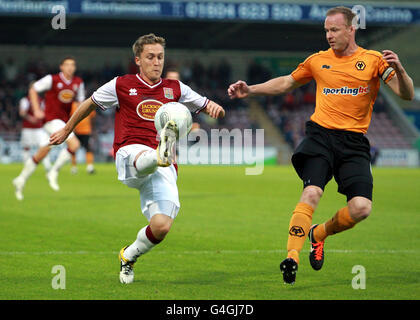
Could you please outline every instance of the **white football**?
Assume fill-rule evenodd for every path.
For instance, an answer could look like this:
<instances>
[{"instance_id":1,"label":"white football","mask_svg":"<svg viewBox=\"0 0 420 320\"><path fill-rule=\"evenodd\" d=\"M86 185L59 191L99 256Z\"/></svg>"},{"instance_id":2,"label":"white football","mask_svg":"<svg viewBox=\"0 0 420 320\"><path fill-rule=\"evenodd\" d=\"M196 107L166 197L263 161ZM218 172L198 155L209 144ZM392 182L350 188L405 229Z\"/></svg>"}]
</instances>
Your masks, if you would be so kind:
<instances>
[{"instance_id":1,"label":"white football","mask_svg":"<svg viewBox=\"0 0 420 320\"><path fill-rule=\"evenodd\" d=\"M158 133L159 133L168 121L173 120L177 124L179 132L179 137L187 136L191 129L192 123L192 118L191 113L187 107L182 104L178 102L168 102L170 103L163 104L158 110L155 115L154 121L155 127Z\"/></svg>"}]
</instances>

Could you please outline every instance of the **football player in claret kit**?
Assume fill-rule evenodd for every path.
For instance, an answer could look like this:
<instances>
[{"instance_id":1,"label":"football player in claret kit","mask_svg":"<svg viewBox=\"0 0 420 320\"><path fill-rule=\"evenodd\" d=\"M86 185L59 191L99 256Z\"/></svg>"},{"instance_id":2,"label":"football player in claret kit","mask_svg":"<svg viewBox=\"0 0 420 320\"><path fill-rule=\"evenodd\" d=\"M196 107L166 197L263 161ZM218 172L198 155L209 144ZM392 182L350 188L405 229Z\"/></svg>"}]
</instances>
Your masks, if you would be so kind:
<instances>
[{"instance_id":1,"label":"football player in claret kit","mask_svg":"<svg viewBox=\"0 0 420 320\"><path fill-rule=\"evenodd\" d=\"M46 139L35 155L26 161L20 175L13 180L13 184L15 188L15 194L18 200L23 200L23 189L28 179L36 169L39 162L43 160L49 152L51 148L48 136L60 129L64 127L70 116L71 106L74 101L80 102L85 100L84 84L81 78L74 75L76 68L76 60L72 57L65 57L60 64L60 73L46 76L35 82L29 89L29 97L35 119L44 119L45 123L43 127L48 135ZM56 161L47 174L49 184L53 190L58 191L59 187L57 182L59 169L70 159L72 154L76 152L80 145L79 141L73 133L70 133L66 141L67 148L62 149L57 158ZM44 98L45 102L45 112L40 107L38 93L45 92Z\"/></svg>"},{"instance_id":2,"label":"football player in claret kit","mask_svg":"<svg viewBox=\"0 0 420 320\"><path fill-rule=\"evenodd\" d=\"M31 105L30 101L28 97L22 97L19 102L19 114L22 118L21 144L23 151L23 161L24 163L28 160L31 155L31 149L34 147L38 148L40 146L49 138L47 134L43 128L44 120L35 118L33 114L33 109ZM47 155L42 161L46 171L49 171L51 167L51 163L49 158ZM45 109L45 105L44 100L40 98L39 103L43 111Z\"/></svg>"},{"instance_id":3,"label":"football player in claret kit","mask_svg":"<svg viewBox=\"0 0 420 320\"><path fill-rule=\"evenodd\" d=\"M326 238L352 228L369 216L372 206L373 181L370 163L371 158L369 141L364 135L367 131L370 123L374 104L380 85L380 79L399 97L406 100L412 100L414 96L413 82L405 70L396 54L388 49L381 53L359 47L355 41L356 27L352 23L356 16L349 7L335 7L327 11L324 26L326 38L331 48L311 55L289 75L275 78L264 83L248 86L244 81L239 81L229 86L228 93L231 98L243 98L254 95L271 95L284 94L315 79L317 85L315 111L306 125L306 136L292 156L292 163L303 184L303 191L290 220L287 247L287 258L281 262L280 267L285 283L294 284L298 268L299 254L307 237L311 245L309 260L313 270L321 270L324 260L324 244ZM346 196L348 204L337 211L333 217L324 223L312 225L312 216L323 194L325 185L334 177L338 185L338 192Z\"/></svg>"},{"instance_id":4,"label":"football player in claret kit","mask_svg":"<svg viewBox=\"0 0 420 320\"><path fill-rule=\"evenodd\" d=\"M160 140L157 139L157 133L154 123L154 116L161 105L170 102L178 102L183 104L192 112L205 112L214 118L223 117L225 113L224 109L216 103L200 95L178 80L161 78L164 62L165 39L150 33L137 39L133 45L133 53L140 72L117 77L105 84L94 92L90 98L83 102L64 127L50 137L50 143L55 145L64 142L67 137L78 123L97 107L103 109L116 108L115 117L114 142L113 146L115 157L118 179L129 187L140 190L141 210L150 223L139 230L136 240L130 245L121 249L119 254L120 266L120 282L125 283L130 283L134 281L133 266L137 259L163 240L170 229L180 207L177 185L177 171L175 160L175 146L178 129L174 121L168 121L160 133Z\"/></svg>"}]
</instances>

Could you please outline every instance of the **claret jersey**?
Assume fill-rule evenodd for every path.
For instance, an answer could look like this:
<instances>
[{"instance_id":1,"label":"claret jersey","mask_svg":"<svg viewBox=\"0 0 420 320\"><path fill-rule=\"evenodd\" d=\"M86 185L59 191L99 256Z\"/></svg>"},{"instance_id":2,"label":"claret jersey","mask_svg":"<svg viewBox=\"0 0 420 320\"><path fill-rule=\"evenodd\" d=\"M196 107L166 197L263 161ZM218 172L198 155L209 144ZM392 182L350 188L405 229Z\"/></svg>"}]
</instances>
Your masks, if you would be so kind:
<instances>
[{"instance_id":1,"label":"claret jersey","mask_svg":"<svg viewBox=\"0 0 420 320\"><path fill-rule=\"evenodd\" d=\"M297 82L304 84L314 79L317 83L315 112L311 115L311 120L326 128L366 133L370 124L373 108L380 86L380 78L386 83L394 76L395 72L377 51L363 49L360 46L352 56L336 56L332 49L311 55L292 72L292 76Z\"/></svg>"},{"instance_id":2,"label":"claret jersey","mask_svg":"<svg viewBox=\"0 0 420 320\"><path fill-rule=\"evenodd\" d=\"M114 154L122 147L131 144L142 144L155 149L158 145L157 134L154 124L154 118L157 111L161 105L170 102L179 102L185 105L192 112L198 113L207 106L209 100L205 97L201 96L179 80L165 79L160 79L157 83L152 85L148 83L138 74L130 74L117 77L105 84L93 93L92 100L97 106L104 110L112 108L116 108L115 116L114 139Z\"/></svg>"},{"instance_id":3,"label":"claret jersey","mask_svg":"<svg viewBox=\"0 0 420 320\"><path fill-rule=\"evenodd\" d=\"M71 108L73 101L81 102L85 99L84 84L80 77L75 76L70 80L66 79L61 72L53 75L50 74L40 79L33 84L33 87L38 93L45 92L45 121L47 122L56 119L60 119L66 122L69 120Z\"/></svg>"}]
</instances>

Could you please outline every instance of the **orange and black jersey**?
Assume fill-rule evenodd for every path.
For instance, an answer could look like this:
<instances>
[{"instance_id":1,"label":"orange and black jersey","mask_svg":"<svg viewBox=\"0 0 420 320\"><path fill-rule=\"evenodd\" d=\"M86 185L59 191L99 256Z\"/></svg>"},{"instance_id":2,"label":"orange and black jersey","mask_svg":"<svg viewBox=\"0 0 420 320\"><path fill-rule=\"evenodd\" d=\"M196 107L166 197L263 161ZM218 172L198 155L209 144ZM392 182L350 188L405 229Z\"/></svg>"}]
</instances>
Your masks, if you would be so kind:
<instances>
[{"instance_id":1,"label":"orange and black jersey","mask_svg":"<svg viewBox=\"0 0 420 320\"><path fill-rule=\"evenodd\" d=\"M370 124L373 107L380 85L380 78L386 83L394 76L395 72L383 58L379 52L358 47L357 51L352 56L336 56L332 49L311 55L292 72L292 77L299 83L304 84L314 79L317 83L315 112L311 115L311 120L326 128L366 133Z\"/></svg>"}]
</instances>

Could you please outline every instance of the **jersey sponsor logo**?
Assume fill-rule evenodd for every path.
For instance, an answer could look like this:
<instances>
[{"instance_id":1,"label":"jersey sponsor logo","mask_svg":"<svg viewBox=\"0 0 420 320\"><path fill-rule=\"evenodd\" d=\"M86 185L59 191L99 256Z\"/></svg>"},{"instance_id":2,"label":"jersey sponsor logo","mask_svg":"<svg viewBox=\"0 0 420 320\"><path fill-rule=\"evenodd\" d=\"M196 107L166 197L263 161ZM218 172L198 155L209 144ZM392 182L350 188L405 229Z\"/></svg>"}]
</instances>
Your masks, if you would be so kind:
<instances>
[{"instance_id":1,"label":"jersey sponsor logo","mask_svg":"<svg viewBox=\"0 0 420 320\"><path fill-rule=\"evenodd\" d=\"M152 121L154 121L154 118L157 111L162 105L163 103L159 101L152 99L148 99L139 103L136 108L137 113L139 117L145 120Z\"/></svg>"},{"instance_id":2,"label":"jersey sponsor logo","mask_svg":"<svg viewBox=\"0 0 420 320\"><path fill-rule=\"evenodd\" d=\"M360 71L364 70L366 68L366 64L362 61L357 61L355 65L356 69Z\"/></svg>"},{"instance_id":3,"label":"jersey sponsor logo","mask_svg":"<svg viewBox=\"0 0 420 320\"><path fill-rule=\"evenodd\" d=\"M170 99L174 99L173 89L172 88L168 88L164 87L163 89L165 98Z\"/></svg>"},{"instance_id":4,"label":"jersey sponsor logo","mask_svg":"<svg viewBox=\"0 0 420 320\"><path fill-rule=\"evenodd\" d=\"M324 65L326 64L322 65L322 67L320 68L325 69L329 69L332 67L329 65Z\"/></svg>"},{"instance_id":5,"label":"jersey sponsor logo","mask_svg":"<svg viewBox=\"0 0 420 320\"><path fill-rule=\"evenodd\" d=\"M130 89L129 90L129 94L130 96L137 95L137 89L133 88L132 88Z\"/></svg>"},{"instance_id":6,"label":"jersey sponsor logo","mask_svg":"<svg viewBox=\"0 0 420 320\"><path fill-rule=\"evenodd\" d=\"M60 82L57 83L57 88L60 89L63 87L63 84Z\"/></svg>"},{"instance_id":7,"label":"jersey sponsor logo","mask_svg":"<svg viewBox=\"0 0 420 320\"><path fill-rule=\"evenodd\" d=\"M73 91L68 89L63 89L65 90L61 90L58 94L58 98L61 102L65 103L69 103L73 101L74 97L74 93Z\"/></svg>"},{"instance_id":8,"label":"jersey sponsor logo","mask_svg":"<svg viewBox=\"0 0 420 320\"><path fill-rule=\"evenodd\" d=\"M360 94L365 94L369 92L369 87L366 87L360 86L357 88L350 88L346 86L345 87L337 88L323 88L323 94L327 96L330 94L337 95L347 95L356 96Z\"/></svg>"}]
</instances>

